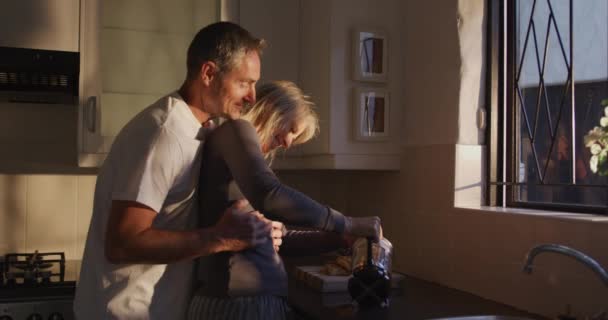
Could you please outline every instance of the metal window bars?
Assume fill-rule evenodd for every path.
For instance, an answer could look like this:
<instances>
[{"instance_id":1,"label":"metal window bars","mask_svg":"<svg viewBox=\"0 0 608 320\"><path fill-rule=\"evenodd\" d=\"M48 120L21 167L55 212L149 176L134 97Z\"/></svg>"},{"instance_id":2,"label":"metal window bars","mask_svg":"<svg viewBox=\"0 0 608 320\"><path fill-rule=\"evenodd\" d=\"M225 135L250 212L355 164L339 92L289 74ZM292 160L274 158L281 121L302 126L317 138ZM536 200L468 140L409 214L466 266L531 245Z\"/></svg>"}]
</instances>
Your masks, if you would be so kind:
<instances>
[{"instance_id":1,"label":"metal window bars","mask_svg":"<svg viewBox=\"0 0 608 320\"><path fill-rule=\"evenodd\" d=\"M599 101L604 97L596 92L608 93L608 80L575 81L574 30L587 21L575 22L583 16L599 19L602 13L594 7L584 8L585 3L577 3L576 9L572 0L491 0L488 7L488 40L487 103L490 107L488 118L490 125L486 133L489 144L487 150L487 180L489 185L487 203L491 205L552 208L588 212L608 211L606 191L608 178L591 175L585 159L588 155L582 142L582 135L599 121ZM593 204L585 200L565 202L555 198L555 191L561 194L569 190L586 193L576 196L582 199L591 196L597 203ZM533 188L554 193L553 198L535 199L530 197ZM586 51L575 60L582 65L577 74L583 71L588 58L581 60ZM567 136L565 149L560 141L562 135ZM577 41L578 46L588 40L587 36ZM559 157L568 161L557 160L559 154L564 154L568 156ZM601 58L608 52L599 52ZM603 35L608 30L599 29ZM598 27L605 28L605 22Z\"/></svg>"},{"instance_id":2,"label":"metal window bars","mask_svg":"<svg viewBox=\"0 0 608 320\"><path fill-rule=\"evenodd\" d=\"M558 127L561 122L567 96L570 90L571 104L571 138L570 143L571 183L576 184L576 116L573 74L574 69L573 56L574 52L573 25L573 0L569 0L569 31L570 38L568 51L569 57L566 53L560 30L557 24L553 7L550 0L546 0L549 11L543 48L541 57L539 51L539 43L534 15L537 7L537 0L533 0L520 61L516 61L517 69L513 89L518 101L528 137L536 171L540 184L545 184L550 160L556 144ZM545 74L548 56L549 41L552 29L559 42L559 46L567 73L566 79L558 106L557 119L553 122L550 102L547 93ZM535 51L536 63L539 79L536 101L534 122L532 123L528 112L520 83L522 79L522 71L531 39L531 34ZM545 108L546 121L549 129L550 145L545 159L540 159L535 142L538 136L539 121L541 120L541 107ZM516 41L514 36L512 41Z\"/></svg>"}]
</instances>

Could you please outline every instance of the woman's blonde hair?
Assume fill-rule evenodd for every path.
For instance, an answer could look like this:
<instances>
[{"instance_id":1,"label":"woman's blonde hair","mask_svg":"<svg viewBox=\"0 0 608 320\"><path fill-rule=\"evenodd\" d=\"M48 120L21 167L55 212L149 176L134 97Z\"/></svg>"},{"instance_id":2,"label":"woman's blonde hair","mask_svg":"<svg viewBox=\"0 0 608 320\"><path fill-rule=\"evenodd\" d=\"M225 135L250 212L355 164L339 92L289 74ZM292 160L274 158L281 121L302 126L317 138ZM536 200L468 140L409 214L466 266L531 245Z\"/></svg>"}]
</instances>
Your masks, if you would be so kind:
<instances>
[{"instance_id":1,"label":"woman's blonde hair","mask_svg":"<svg viewBox=\"0 0 608 320\"><path fill-rule=\"evenodd\" d=\"M257 89L257 100L255 104L243 114L242 119L249 120L257 130L261 145L270 144L277 132L289 132L293 129L294 125L302 126L303 132L293 140L292 145L302 144L315 136L319 131L318 117L314 109L314 105L304 93L293 82L287 81L274 81L259 86ZM266 158L273 159L276 152L274 150L266 154Z\"/></svg>"}]
</instances>

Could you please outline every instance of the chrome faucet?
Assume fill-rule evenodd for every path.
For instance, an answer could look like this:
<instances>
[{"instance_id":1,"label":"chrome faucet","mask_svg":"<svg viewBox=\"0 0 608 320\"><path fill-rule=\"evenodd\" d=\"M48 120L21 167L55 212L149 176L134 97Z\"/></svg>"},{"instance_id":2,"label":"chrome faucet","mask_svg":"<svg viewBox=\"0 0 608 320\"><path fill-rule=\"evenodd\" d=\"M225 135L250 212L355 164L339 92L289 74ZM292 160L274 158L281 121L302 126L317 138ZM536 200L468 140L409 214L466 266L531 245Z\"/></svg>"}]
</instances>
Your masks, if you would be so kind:
<instances>
[{"instance_id":1,"label":"chrome faucet","mask_svg":"<svg viewBox=\"0 0 608 320\"><path fill-rule=\"evenodd\" d=\"M525 263L522 271L529 274L532 272L532 264L535 256L542 252L548 251L562 254L573 258L592 269L601 279L604 284L608 287L608 272L596 261L590 257L579 251L563 245L553 244L543 244L533 248L528 252Z\"/></svg>"}]
</instances>

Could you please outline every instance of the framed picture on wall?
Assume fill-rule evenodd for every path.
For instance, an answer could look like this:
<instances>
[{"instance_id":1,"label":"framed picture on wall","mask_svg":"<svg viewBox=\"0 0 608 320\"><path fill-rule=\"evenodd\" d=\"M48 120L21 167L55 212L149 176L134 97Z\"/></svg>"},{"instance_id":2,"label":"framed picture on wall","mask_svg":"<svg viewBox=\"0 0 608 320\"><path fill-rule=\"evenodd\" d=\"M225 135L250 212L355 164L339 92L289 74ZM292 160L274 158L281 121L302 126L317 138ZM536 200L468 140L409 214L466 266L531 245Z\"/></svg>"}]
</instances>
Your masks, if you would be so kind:
<instances>
[{"instance_id":1,"label":"framed picture on wall","mask_svg":"<svg viewBox=\"0 0 608 320\"><path fill-rule=\"evenodd\" d=\"M366 81L383 82L387 81L388 63L387 59L388 53L388 41L387 36L383 33L378 31L358 29L354 31L353 44L354 80Z\"/></svg>"},{"instance_id":2,"label":"framed picture on wall","mask_svg":"<svg viewBox=\"0 0 608 320\"><path fill-rule=\"evenodd\" d=\"M389 96L388 91L378 88L356 88L354 98L354 136L356 140L363 141L368 141L387 140L389 136L389 115L390 111Z\"/></svg>"}]
</instances>

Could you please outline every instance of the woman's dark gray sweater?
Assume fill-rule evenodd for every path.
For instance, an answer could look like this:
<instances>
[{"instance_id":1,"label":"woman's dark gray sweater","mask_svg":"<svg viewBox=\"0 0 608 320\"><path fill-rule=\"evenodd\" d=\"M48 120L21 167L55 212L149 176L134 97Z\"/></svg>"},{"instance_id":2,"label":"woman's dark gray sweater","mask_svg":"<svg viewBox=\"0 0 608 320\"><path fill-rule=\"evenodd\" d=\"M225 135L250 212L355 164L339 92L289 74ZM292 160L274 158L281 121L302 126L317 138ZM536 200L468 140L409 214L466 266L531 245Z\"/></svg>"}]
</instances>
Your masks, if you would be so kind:
<instances>
[{"instance_id":1,"label":"woman's dark gray sweater","mask_svg":"<svg viewBox=\"0 0 608 320\"><path fill-rule=\"evenodd\" d=\"M253 126L245 120L228 120L207 136L204 146L199 185L199 225L204 228L214 225L227 208L236 200L246 198L252 207L265 215L268 219L280 221L286 224L302 226L342 233L344 228L344 215L315 201L303 194L281 183L268 166L261 152L259 139ZM201 258L197 261L198 294L223 297L250 295L269 294L285 296L287 292L287 278L281 258L274 250L270 237L264 244L239 252L225 252Z\"/></svg>"}]
</instances>

